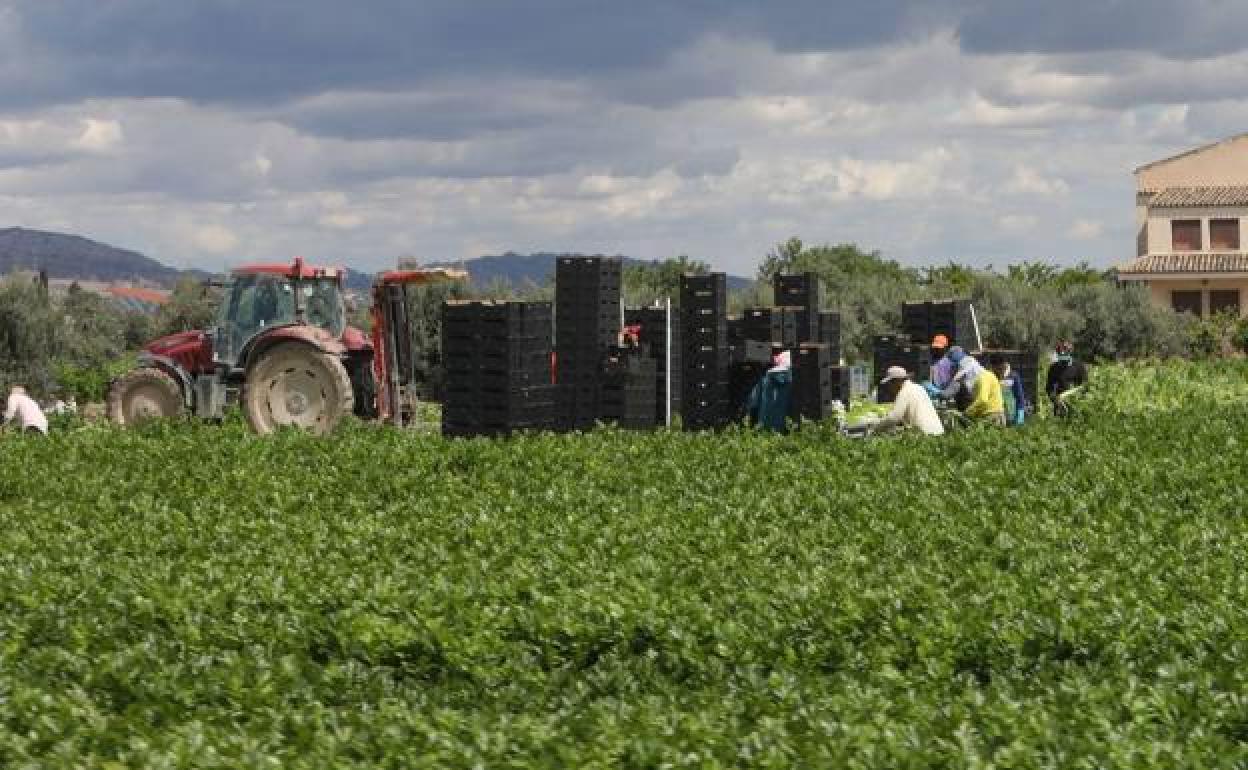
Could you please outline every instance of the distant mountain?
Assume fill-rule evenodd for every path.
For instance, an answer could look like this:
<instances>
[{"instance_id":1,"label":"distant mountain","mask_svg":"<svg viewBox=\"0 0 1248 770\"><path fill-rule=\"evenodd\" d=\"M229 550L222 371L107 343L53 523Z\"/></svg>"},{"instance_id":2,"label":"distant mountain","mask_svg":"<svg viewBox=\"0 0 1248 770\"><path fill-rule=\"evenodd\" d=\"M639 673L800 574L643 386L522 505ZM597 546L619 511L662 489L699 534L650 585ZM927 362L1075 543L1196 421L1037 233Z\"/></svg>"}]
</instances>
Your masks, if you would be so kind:
<instances>
[{"instance_id":1,"label":"distant mountain","mask_svg":"<svg viewBox=\"0 0 1248 770\"><path fill-rule=\"evenodd\" d=\"M145 281L171 287L182 275L205 277L209 274L199 271L185 271L167 266L138 252L114 247L81 236L14 227L0 230L0 274L6 274L15 270L46 270L49 278L108 281Z\"/></svg>"},{"instance_id":2,"label":"distant mountain","mask_svg":"<svg viewBox=\"0 0 1248 770\"><path fill-rule=\"evenodd\" d=\"M501 255L482 256L457 262L439 262L428 265L434 267L453 267L468 271L478 286L502 280L514 286L528 282L540 285L549 281L554 275L556 258L563 256L581 256L574 254L544 252L525 254L507 252ZM739 290L752 284L750 279L730 274L727 278L729 290ZM625 265L636 264L647 264L651 261L620 256Z\"/></svg>"},{"instance_id":3,"label":"distant mountain","mask_svg":"<svg viewBox=\"0 0 1248 770\"><path fill-rule=\"evenodd\" d=\"M136 251L118 248L76 235L13 227L0 230L0 276L16 270L46 270L50 279L110 281L144 281L171 288L179 278L188 276L198 279L209 278L211 273L199 270L183 270L167 266ZM502 280L516 287L528 282L541 285L554 275L556 258L568 255L550 252L527 254L508 252L500 255L483 256L458 262L440 262L429 266L462 268L468 271L477 285L481 286ZM348 268L345 281L347 289L366 291L371 287L374 274ZM729 289L743 289L752 282L746 278L728 275ZM645 260L621 257L626 264L646 264Z\"/></svg>"}]
</instances>

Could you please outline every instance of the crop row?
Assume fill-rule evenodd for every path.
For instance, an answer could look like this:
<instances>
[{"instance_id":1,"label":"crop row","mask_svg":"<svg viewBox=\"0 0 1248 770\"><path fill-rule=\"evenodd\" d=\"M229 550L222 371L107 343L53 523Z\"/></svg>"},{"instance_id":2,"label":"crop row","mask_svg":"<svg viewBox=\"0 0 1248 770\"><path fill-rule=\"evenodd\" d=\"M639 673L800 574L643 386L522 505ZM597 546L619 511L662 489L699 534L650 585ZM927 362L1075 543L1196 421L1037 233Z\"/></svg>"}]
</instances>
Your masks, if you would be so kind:
<instances>
[{"instance_id":1,"label":"crop row","mask_svg":"<svg viewBox=\"0 0 1248 770\"><path fill-rule=\"evenodd\" d=\"M1136 414L1111 410L1104 389L1080 420L945 436L850 442L823 428L784 437L733 431L717 435L618 432L458 442L358 424L325 441L294 435L250 437L242 426L160 425L129 432L92 428L39 441L7 437L0 483L0 766L267 767L805 766L810 767L1227 767L1248 761L1248 529L1243 512L1248 407L1194 399L1183 408Z\"/></svg>"}]
</instances>

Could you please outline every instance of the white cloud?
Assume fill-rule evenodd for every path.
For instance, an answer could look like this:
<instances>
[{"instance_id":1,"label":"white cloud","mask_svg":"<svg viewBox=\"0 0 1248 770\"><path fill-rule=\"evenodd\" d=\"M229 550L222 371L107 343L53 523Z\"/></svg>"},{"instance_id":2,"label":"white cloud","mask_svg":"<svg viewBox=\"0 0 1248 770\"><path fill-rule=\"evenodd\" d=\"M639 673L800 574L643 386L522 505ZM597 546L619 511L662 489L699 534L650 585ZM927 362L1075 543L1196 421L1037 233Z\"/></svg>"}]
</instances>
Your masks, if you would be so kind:
<instances>
[{"instance_id":1,"label":"white cloud","mask_svg":"<svg viewBox=\"0 0 1248 770\"><path fill-rule=\"evenodd\" d=\"M327 228L342 230L352 230L360 227L365 223L365 219L361 214L343 211L338 211L322 215L318 220L318 224Z\"/></svg>"},{"instance_id":2,"label":"white cloud","mask_svg":"<svg viewBox=\"0 0 1248 770\"><path fill-rule=\"evenodd\" d=\"M918 199L929 197L941 189L949 187L947 171L953 157L950 151L943 146L923 151L914 161L898 160L886 160L866 161L855 158L845 158L840 161L833 175L835 182L835 197L845 200L857 197L877 201L905 198Z\"/></svg>"},{"instance_id":3,"label":"white cloud","mask_svg":"<svg viewBox=\"0 0 1248 770\"><path fill-rule=\"evenodd\" d=\"M1041 196L1055 196L1064 195L1069 192L1069 185L1063 180L1059 178L1047 178L1043 176L1035 169L1029 166L1020 164L1015 167L1012 176L1004 188L1007 192L1019 194L1027 194Z\"/></svg>"},{"instance_id":4,"label":"white cloud","mask_svg":"<svg viewBox=\"0 0 1248 770\"><path fill-rule=\"evenodd\" d=\"M198 250L212 254L225 254L236 249L239 243L238 237L229 229L223 226L214 224L194 227L192 239L194 245Z\"/></svg>"},{"instance_id":5,"label":"white cloud","mask_svg":"<svg viewBox=\"0 0 1248 770\"><path fill-rule=\"evenodd\" d=\"M102 152L110 150L121 144L124 138L122 126L119 121L91 118L87 118L82 121L83 125L82 132L74 143L77 148L92 152Z\"/></svg>"},{"instance_id":6,"label":"white cloud","mask_svg":"<svg viewBox=\"0 0 1248 770\"><path fill-rule=\"evenodd\" d=\"M1070 237L1081 240L1092 240L1101 237L1104 231L1104 226L1102 222L1093 220L1081 219L1073 223L1069 231Z\"/></svg>"},{"instance_id":7,"label":"white cloud","mask_svg":"<svg viewBox=\"0 0 1248 770\"><path fill-rule=\"evenodd\" d=\"M1010 213L1000 216L997 220L997 226L1002 230L1012 234L1022 233L1034 230L1038 223L1038 219L1035 215Z\"/></svg>"}]
</instances>

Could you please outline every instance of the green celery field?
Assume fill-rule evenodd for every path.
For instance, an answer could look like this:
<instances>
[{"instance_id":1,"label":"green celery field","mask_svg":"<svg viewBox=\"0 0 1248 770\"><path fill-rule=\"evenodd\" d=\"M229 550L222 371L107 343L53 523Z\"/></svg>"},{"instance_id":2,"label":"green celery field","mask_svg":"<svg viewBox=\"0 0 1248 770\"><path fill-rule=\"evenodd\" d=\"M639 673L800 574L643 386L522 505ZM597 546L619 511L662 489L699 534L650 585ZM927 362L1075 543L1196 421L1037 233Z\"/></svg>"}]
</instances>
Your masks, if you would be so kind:
<instances>
[{"instance_id":1,"label":"green celery field","mask_svg":"<svg viewBox=\"0 0 1248 770\"><path fill-rule=\"evenodd\" d=\"M720 435L618 432L463 441L355 424L324 441L292 434L256 439L238 423L150 425L130 432L89 426L39 439L0 435L0 768L703 767L910 768L1248 767L1248 366L1225 363L1103 367L1075 420L948 435L848 441L827 426L780 438L736 429Z\"/></svg>"}]
</instances>

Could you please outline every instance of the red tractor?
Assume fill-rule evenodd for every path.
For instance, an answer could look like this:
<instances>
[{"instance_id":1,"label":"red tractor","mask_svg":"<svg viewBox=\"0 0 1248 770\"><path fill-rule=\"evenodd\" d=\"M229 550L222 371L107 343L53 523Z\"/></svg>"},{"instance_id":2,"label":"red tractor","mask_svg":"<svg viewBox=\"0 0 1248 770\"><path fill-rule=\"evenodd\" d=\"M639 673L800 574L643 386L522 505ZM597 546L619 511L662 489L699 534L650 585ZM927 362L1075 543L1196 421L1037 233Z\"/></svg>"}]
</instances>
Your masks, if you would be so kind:
<instances>
[{"instance_id":1,"label":"red tractor","mask_svg":"<svg viewBox=\"0 0 1248 770\"><path fill-rule=\"evenodd\" d=\"M317 434L330 432L348 412L367 419L379 418L401 424L411 418L415 405L411 342L406 300L407 286L467 277L462 271L436 269L386 272L378 275L372 289L372 337L346 324L342 269L310 266L297 257L292 264L250 265L233 270L213 328L170 335L149 343L139 355L138 366L111 383L107 401L109 419L124 426L147 419L191 414L206 419L220 418L228 404L239 403L250 426L261 435L291 425Z\"/></svg>"}]
</instances>

